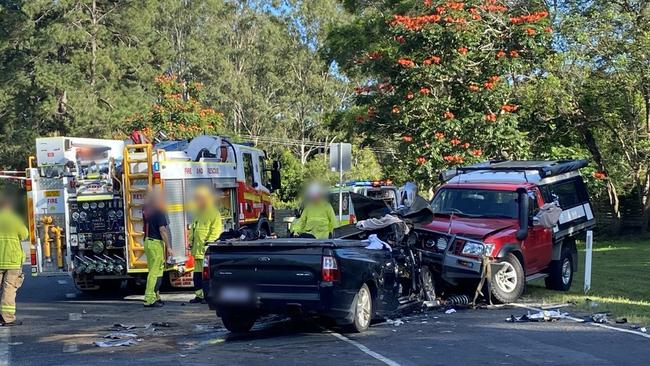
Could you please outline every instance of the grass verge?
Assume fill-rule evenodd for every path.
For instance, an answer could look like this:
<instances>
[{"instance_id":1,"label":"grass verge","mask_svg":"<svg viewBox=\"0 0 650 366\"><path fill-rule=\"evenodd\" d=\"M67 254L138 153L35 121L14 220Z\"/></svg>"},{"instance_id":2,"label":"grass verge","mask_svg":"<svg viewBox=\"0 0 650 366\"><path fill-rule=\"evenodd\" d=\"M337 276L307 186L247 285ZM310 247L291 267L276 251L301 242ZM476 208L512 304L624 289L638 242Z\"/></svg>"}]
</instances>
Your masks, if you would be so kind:
<instances>
[{"instance_id":1,"label":"grass verge","mask_svg":"<svg viewBox=\"0 0 650 366\"><path fill-rule=\"evenodd\" d=\"M571 290L567 292L559 292L545 289L543 280L537 280L528 284L524 297L525 301L540 301L544 303L557 303L572 302L576 304L576 311L588 313L603 312L611 312L611 319L627 318L628 322L637 324L650 325L650 239L644 238L622 238L618 239L595 239L594 242L591 289L585 296L583 289L584 279L584 262L585 256L584 243L578 243L579 268L575 276Z\"/></svg>"}]
</instances>

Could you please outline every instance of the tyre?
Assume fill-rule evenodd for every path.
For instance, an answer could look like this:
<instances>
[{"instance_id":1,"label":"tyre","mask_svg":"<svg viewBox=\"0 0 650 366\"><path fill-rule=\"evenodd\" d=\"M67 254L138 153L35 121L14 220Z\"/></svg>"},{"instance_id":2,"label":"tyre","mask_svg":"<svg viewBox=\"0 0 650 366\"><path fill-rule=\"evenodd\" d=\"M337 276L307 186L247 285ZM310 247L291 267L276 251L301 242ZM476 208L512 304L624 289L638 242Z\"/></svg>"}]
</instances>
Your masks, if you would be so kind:
<instances>
[{"instance_id":1,"label":"tyre","mask_svg":"<svg viewBox=\"0 0 650 366\"><path fill-rule=\"evenodd\" d=\"M514 254L510 253L496 263L498 264L493 267L491 285L491 293L500 303L508 303L516 301L523 293L525 285L525 278L522 265L517 257Z\"/></svg>"},{"instance_id":2,"label":"tyre","mask_svg":"<svg viewBox=\"0 0 650 366\"><path fill-rule=\"evenodd\" d=\"M257 319L257 315L228 313L221 316L221 319L224 325L227 330L233 333L244 333L249 331L252 327Z\"/></svg>"},{"instance_id":3,"label":"tyre","mask_svg":"<svg viewBox=\"0 0 650 366\"><path fill-rule=\"evenodd\" d=\"M368 329L372 319L372 295L367 285L363 284L357 293L354 298L354 319L352 324L350 325L351 331L359 333L363 332Z\"/></svg>"},{"instance_id":4,"label":"tyre","mask_svg":"<svg viewBox=\"0 0 650 366\"><path fill-rule=\"evenodd\" d=\"M573 257L570 245L563 244L563 246L560 259L552 261L549 267L549 275L545 280L546 288L559 291L568 291L571 287L574 275L573 270Z\"/></svg>"}]
</instances>

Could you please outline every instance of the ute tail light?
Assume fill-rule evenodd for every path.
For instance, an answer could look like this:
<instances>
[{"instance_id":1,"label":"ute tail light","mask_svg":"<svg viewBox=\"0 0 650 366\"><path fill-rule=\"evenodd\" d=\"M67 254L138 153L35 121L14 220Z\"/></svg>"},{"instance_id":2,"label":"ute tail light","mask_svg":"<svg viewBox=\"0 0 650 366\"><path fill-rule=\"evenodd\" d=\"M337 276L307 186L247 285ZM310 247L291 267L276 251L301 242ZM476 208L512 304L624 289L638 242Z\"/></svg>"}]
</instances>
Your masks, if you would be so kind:
<instances>
[{"instance_id":1,"label":"ute tail light","mask_svg":"<svg viewBox=\"0 0 650 366\"><path fill-rule=\"evenodd\" d=\"M340 280L340 273L336 259L332 256L323 256L322 261L322 281L327 282L332 282Z\"/></svg>"},{"instance_id":2,"label":"ute tail light","mask_svg":"<svg viewBox=\"0 0 650 366\"><path fill-rule=\"evenodd\" d=\"M202 277L204 281L206 281L210 279L210 274L209 257L207 254L204 258L203 262L203 266Z\"/></svg>"},{"instance_id":3,"label":"ute tail light","mask_svg":"<svg viewBox=\"0 0 650 366\"><path fill-rule=\"evenodd\" d=\"M30 249L30 263L32 266L36 266L37 264L37 257L36 250L34 249Z\"/></svg>"}]
</instances>

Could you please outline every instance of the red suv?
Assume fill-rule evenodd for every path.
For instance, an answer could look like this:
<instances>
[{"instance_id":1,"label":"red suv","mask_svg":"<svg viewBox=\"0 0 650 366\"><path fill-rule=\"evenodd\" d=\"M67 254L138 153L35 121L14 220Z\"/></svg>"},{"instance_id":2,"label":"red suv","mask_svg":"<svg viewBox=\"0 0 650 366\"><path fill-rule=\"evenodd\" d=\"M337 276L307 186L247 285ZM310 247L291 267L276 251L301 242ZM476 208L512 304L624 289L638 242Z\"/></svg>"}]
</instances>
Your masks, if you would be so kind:
<instances>
[{"instance_id":1,"label":"red suv","mask_svg":"<svg viewBox=\"0 0 650 366\"><path fill-rule=\"evenodd\" d=\"M593 226L595 222L586 188L578 170L588 164L583 160L564 160L560 161L493 161L456 169L443 173L442 177L445 182L437 191L431 203L434 213L434 220L418 230L424 259L447 283L456 284L462 280L479 279L483 276L483 261L489 259L492 273L491 290L494 297L503 303L516 301L524 290L526 281L545 277L547 288L566 291L570 288L577 265L577 253L575 237ZM552 205L555 210L555 218L549 225L548 220L542 220L546 226L540 224L540 207L546 214ZM551 201L558 204L543 206Z\"/></svg>"}]
</instances>

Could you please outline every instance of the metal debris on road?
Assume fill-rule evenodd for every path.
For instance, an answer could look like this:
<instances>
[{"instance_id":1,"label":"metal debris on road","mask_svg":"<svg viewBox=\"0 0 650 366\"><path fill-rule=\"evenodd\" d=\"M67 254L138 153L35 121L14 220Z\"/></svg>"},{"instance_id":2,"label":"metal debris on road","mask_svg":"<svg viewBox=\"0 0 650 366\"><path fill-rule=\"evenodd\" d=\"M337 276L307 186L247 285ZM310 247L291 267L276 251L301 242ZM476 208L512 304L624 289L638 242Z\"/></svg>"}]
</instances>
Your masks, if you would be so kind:
<instances>
[{"instance_id":1,"label":"metal debris on road","mask_svg":"<svg viewBox=\"0 0 650 366\"><path fill-rule=\"evenodd\" d=\"M390 319L386 319L386 323L390 325L396 326L400 326L404 324L404 320L403 322L401 319L396 319L394 320Z\"/></svg>"},{"instance_id":2,"label":"metal debris on road","mask_svg":"<svg viewBox=\"0 0 650 366\"><path fill-rule=\"evenodd\" d=\"M446 309L445 314L452 314L458 312L453 308L451 308L447 310Z\"/></svg>"},{"instance_id":3,"label":"metal debris on road","mask_svg":"<svg viewBox=\"0 0 650 366\"><path fill-rule=\"evenodd\" d=\"M121 328L127 330L135 329L140 327L136 325L128 325L120 323L117 323L112 326L115 328Z\"/></svg>"},{"instance_id":4,"label":"metal debris on road","mask_svg":"<svg viewBox=\"0 0 650 366\"><path fill-rule=\"evenodd\" d=\"M116 332L112 332L114 333L110 333L104 336L104 338L113 339L123 339L136 338L137 336L137 334L132 333Z\"/></svg>"},{"instance_id":5,"label":"metal debris on road","mask_svg":"<svg viewBox=\"0 0 650 366\"><path fill-rule=\"evenodd\" d=\"M594 313L585 319L585 322L591 322L605 324L611 323L611 322L608 317L609 313Z\"/></svg>"},{"instance_id":6,"label":"metal debris on road","mask_svg":"<svg viewBox=\"0 0 650 366\"><path fill-rule=\"evenodd\" d=\"M96 341L95 340L94 345L101 348L129 346L137 344L137 343L142 340L130 338L128 339L122 339L106 341Z\"/></svg>"},{"instance_id":7,"label":"metal debris on road","mask_svg":"<svg viewBox=\"0 0 650 366\"><path fill-rule=\"evenodd\" d=\"M166 327L164 328L177 327L178 325L178 323L168 322L154 322L145 327L146 328L148 328L152 326L155 327Z\"/></svg>"},{"instance_id":8,"label":"metal debris on road","mask_svg":"<svg viewBox=\"0 0 650 366\"><path fill-rule=\"evenodd\" d=\"M551 322L559 320L564 318L570 314L566 313L562 313L556 310L545 310L537 313L531 314L529 311L527 314L517 317L512 315L505 320L508 322L516 323L523 322Z\"/></svg>"}]
</instances>

